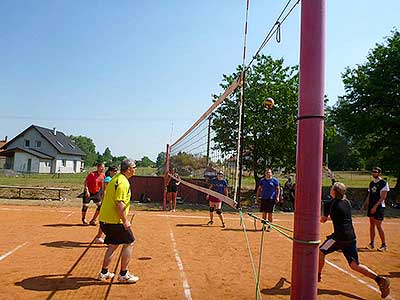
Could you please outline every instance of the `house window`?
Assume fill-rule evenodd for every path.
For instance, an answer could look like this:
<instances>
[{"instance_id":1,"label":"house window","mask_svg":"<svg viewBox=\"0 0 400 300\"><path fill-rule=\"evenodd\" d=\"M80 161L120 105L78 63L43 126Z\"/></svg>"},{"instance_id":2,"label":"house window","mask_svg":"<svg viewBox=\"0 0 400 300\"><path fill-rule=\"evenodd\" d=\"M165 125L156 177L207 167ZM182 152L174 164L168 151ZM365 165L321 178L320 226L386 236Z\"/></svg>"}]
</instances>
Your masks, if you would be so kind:
<instances>
[{"instance_id":1,"label":"house window","mask_svg":"<svg viewBox=\"0 0 400 300\"><path fill-rule=\"evenodd\" d=\"M26 138L24 141L25 147L30 147L30 140L26 140Z\"/></svg>"},{"instance_id":2,"label":"house window","mask_svg":"<svg viewBox=\"0 0 400 300\"><path fill-rule=\"evenodd\" d=\"M60 145L61 147L65 147L64 146L61 142L57 141L56 141L58 145Z\"/></svg>"},{"instance_id":3,"label":"house window","mask_svg":"<svg viewBox=\"0 0 400 300\"><path fill-rule=\"evenodd\" d=\"M50 167L50 161L45 161L45 165L46 167Z\"/></svg>"},{"instance_id":4,"label":"house window","mask_svg":"<svg viewBox=\"0 0 400 300\"><path fill-rule=\"evenodd\" d=\"M66 162L67 162L64 158L62 161L62 166L65 167L66 167Z\"/></svg>"},{"instance_id":5,"label":"house window","mask_svg":"<svg viewBox=\"0 0 400 300\"><path fill-rule=\"evenodd\" d=\"M41 141L36 141L36 147L39 148L41 147Z\"/></svg>"}]
</instances>

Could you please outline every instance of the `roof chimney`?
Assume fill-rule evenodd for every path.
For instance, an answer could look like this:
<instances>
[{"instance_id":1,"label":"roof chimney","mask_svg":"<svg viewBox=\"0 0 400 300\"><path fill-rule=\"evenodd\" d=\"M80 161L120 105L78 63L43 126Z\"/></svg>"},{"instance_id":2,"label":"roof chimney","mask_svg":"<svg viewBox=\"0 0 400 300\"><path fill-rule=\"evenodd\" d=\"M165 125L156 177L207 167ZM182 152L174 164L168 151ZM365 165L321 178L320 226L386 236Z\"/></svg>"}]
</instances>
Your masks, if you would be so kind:
<instances>
[{"instance_id":1,"label":"roof chimney","mask_svg":"<svg viewBox=\"0 0 400 300\"><path fill-rule=\"evenodd\" d=\"M5 136L4 142L7 142L8 138L8 136Z\"/></svg>"},{"instance_id":2,"label":"roof chimney","mask_svg":"<svg viewBox=\"0 0 400 300\"><path fill-rule=\"evenodd\" d=\"M54 126L53 131L54 136L56 136L57 132L56 127L55 128Z\"/></svg>"}]
</instances>

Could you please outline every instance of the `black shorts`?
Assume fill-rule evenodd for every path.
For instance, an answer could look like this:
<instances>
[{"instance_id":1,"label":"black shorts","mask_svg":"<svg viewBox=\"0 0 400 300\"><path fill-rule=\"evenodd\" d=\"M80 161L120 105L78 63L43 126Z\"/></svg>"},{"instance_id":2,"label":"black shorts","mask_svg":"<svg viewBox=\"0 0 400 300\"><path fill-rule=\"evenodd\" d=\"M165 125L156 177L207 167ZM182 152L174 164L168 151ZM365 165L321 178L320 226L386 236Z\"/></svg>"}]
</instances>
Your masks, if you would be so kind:
<instances>
[{"instance_id":1,"label":"black shorts","mask_svg":"<svg viewBox=\"0 0 400 300\"><path fill-rule=\"evenodd\" d=\"M167 191L168 193L172 192L176 193L177 191L177 187L175 186L171 186L173 187L169 186L167 187Z\"/></svg>"},{"instance_id":2,"label":"black shorts","mask_svg":"<svg viewBox=\"0 0 400 300\"><path fill-rule=\"evenodd\" d=\"M384 212L385 208L381 206L378 206L375 213L373 214L370 212L372 208L373 207L369 207L368 210L367 216L370 217L372 217L377 220L382 221L384 220Z\"/></svg>"},{"instance_id":3,"label":"black shorts","mask_svg":"<svg viewBox=\"0 0 400 300\"><path fill-rule=\"evenodd\" d=\"M359 263L358 252L357 248L357 244L356 240L347 242L339 242L334 240L331 236L327 236L327 239L323 242L319 248L321 252L325 254L326 255L333 252L341 250L347 261L349 265L350 265L352 261L355 261L358 266Z\"/></svg>"},{"instance_id":4,"label":"black shorts","mask_svg":"<svg viewBox=\"0 0 400 300\"><path fill-rule=\"evenodd\" d=\"M101 202L101 191L100 191L96 193L90 193L90 196L86 198L84 193L82 200L83 198L83 204L89 204L91 200L92 201L97 204L100 202Z\"/></svg>"},{"instance_id":5,"label":"black shorts","mask_svg":"<svg viewBox=\"0 0 400 300\"><path fill-rule=\"evenodd\" d=\"M272 213L274 209L275 203L275 199L261 199L260 208L260 212L265 212Z\"/></svg>"},{"instance_id":6,"label":"black shorts","mask_svg":"<svg viewBox=\"0 0 400 300\"><path fill-rule=\"evenodd\" d=\"M122 244L129 244L134 242L135 240L134 236L131 229L126 230L123 225L124 224L112 224L101 222L100 221L100 226L102 230L105 235L105 238L104 243L107 244L117 245Z\"/></svg>"}]
</instances>

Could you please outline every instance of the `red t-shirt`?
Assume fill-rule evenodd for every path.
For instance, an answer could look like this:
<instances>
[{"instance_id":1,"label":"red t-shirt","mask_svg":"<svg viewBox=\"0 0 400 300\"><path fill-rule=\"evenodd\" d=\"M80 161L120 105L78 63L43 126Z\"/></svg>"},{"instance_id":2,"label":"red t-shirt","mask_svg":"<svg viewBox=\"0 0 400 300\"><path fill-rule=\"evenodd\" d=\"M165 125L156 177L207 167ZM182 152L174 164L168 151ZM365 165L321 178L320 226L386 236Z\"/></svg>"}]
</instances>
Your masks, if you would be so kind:
<instances>
[{"instance_id":1,"label":"red t-shirt","mask_svg":"<svg viewBox=\"0 0 400 300\"><path fill-rule=\"evenodd\" d=\"M104 182L105 174L103 173L100 174L96 171L94 171L87 175L86 180L86 184L91 194L94 194L99 192L102 186L103 180Z\"/></svg>"}]
</instances>

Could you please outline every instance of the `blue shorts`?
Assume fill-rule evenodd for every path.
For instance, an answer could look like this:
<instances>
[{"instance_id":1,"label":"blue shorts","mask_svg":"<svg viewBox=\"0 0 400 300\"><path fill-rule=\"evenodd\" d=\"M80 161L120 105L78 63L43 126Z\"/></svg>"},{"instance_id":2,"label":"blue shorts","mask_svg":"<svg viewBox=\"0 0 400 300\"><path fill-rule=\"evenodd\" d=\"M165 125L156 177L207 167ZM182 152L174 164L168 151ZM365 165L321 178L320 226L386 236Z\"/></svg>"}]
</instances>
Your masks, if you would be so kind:
<instances>
[{"instance_id":1,"label":"blue shorts","mask_svg":"<svg viewBox=\"0 0 400 300\"><path fill-rule=\"evenodd\" d=\"M336 241L331 237L333 236L328 236L326 240L322 243L320 247L319 246L320 251L326 255L333 252L341 250L347 261L349 265L350 265L353 260L358 266L359 262L357 244L356 240L352 241L344 242Z\"/></svg>"}]
</instances>

